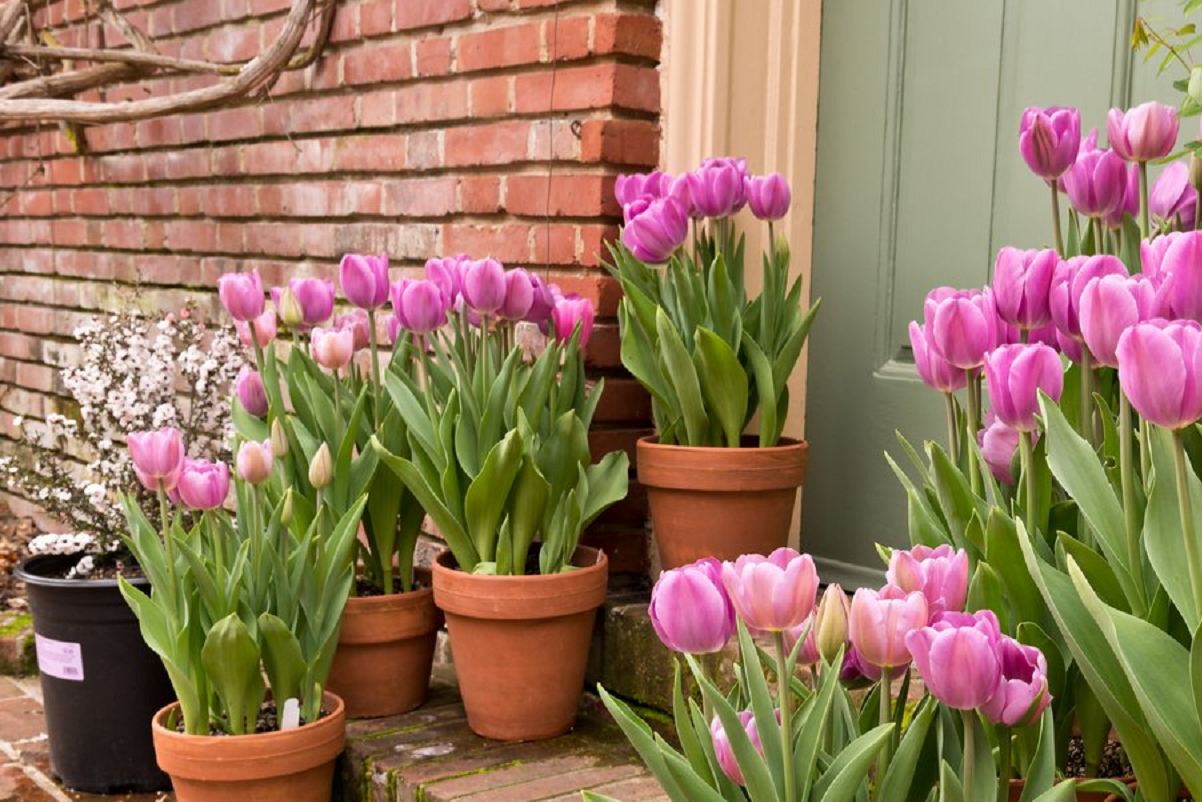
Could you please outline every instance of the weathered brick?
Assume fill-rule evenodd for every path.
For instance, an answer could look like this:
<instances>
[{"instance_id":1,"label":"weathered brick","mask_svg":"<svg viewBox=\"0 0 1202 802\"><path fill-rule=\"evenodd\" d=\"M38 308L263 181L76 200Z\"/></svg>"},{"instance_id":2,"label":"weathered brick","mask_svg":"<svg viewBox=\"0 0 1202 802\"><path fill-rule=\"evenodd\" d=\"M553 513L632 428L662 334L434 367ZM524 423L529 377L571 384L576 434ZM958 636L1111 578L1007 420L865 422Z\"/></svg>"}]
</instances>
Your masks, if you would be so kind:
<instances>
[{"instance_id":1,"label":"weathered brick","mask_svg":"<svg viewBox=\"0 0 1202 802\"><path fill-rule=\"evenodd\" d=\"M412 0L395 0L395 20L398 31L444 24L469 18L471 14L471 0L437 0L433 2L416 2Z\"/></svg>"},{"instance_id":2,"label":"weathered brick","mask_svg":"<svg viewBox=\"0 0 1202 802\"><path fill-rule=\"evenodd\" d=\"M448 38L436 38L419 41L415 45L416 72L418 76L432 76L443 75L450 72L452 64L452 40Z\"/></svg>"},{"instance_id":3,"label":"weathered brick","mask_svg":"<svg viewBox=\"0 0 1202 802\"><path fill-rule=\"evenodd\" d=\"M399 81L412 77L412 51L407 41L382 45L362 45L353 49L343 57L344 80L348 85L371 84Z\"/></svg>"},{"instance_id":4,"label":"weathered brick","mask_svg":"<svg viewBox=\"0 0 1202 802\"><path fill-rule=\"evenodd\" d=\"M459 37L457 48L457 64L460 71L472 71L532 63L538 61L540 52L541 23L530 23L489 29Z\"/></svg>"},{"instance_id":5,"label":"weathered brick","mask_svg":"<svg viewBox=\"0 0 1202 802\"><path fill-rule=\"evenodd\" d=\"M550 179L545 175L515 175L508 178L505 207L508 212L520 215L542 215L548 213L559 216L580 217L606 215L620 215L621 211L613 194L613 177L597 175L579 175L553 174Z\"/></svg>"},{"instance_id":6,"label":"weathered brick","mask_svg":"<svg viewBox=\"0 0 1202 802\"><path fill-rule=\"evenodd\" d=\"M490 164L501 164L524 161L528 158L528 147L530 130L528 122L511 121L478 126L450 129L445 136L445 165L450 166L466 166Z\"/></svg>"},{"instance_id":7,"label":"weathered brick","mask_svg":"<svg viewBox=\"0 0 1202 802\"><path fill-rule=\"evenodd\" d=\"M502 75L475 80L470 85L472 117L490 117L504 115L511 111L511 89L513 81L511 76Z\"/></svg>"},{"instance_id":8,"label":"weathered brick","mask_svg":"<svg viewBox=\"0 0 1202 802\"><path fill-rule=\"evenodd\" d=\"M501 180L498 176L488 176L473 175L464 177L460 181L460 201L461 211L474 214L490 214L499 210L501 202L500 198Z\"/></svg>"}]
</instances>

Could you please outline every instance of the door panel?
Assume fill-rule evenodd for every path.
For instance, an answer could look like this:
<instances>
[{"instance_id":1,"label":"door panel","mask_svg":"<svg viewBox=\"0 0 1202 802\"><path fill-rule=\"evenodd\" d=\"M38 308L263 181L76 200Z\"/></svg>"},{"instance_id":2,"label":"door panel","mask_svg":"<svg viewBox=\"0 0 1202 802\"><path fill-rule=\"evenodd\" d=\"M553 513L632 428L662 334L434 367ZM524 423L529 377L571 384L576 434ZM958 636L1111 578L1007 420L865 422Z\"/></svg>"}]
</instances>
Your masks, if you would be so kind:
<instances>
[{"instance_id":1,"label":"door panel","mask_svg":"<svg viewBox=\"0 0 1202 802\"><path fill-rule=\"evenodd\" d=\"M1112 106L1126 106L1131 98L1176 102L1169 73L1157 80L1154 67L1129 54L1128 41L1136 7L1134 0L981 0L842 0L824 3L823 15L812 289L825 303L811 337L806 427L811 459L803 509L802 545L820 560L824 580L856 584L878 584L880 567L873 543L906 544L905 498L882 453L897 453L896 429L913 442L945 438L942 400L919 382L909 350L907 322L921 315L922 298L934 285L979 286L988 281L994 255L1001 245L1045 246L1051 241L1049 192L1020 159L1016 138L1021 111L1028 106L1075 105L1081 108L1084 129L1098 126L1105 141L1105 112ZM1140 14L1174 20L1179 6L1172 0L1139 3ZM1185 121L1183 140L1194 138L1197 121Z\"/></svg>"}]
</instances>

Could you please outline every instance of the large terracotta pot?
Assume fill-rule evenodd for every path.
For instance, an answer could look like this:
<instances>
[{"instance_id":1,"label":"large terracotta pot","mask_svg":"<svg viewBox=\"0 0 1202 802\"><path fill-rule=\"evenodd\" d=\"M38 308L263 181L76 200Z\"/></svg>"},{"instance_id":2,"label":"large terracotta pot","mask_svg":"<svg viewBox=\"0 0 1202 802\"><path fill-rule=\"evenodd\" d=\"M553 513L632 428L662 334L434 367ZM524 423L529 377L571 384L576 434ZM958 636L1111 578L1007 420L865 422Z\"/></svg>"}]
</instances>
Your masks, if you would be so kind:
<instances>
[{"instance_id":1,"label":"large terracotta pot","mask_svg":"<svg viewBox=\"0 0 1202 802\"><path fill-rule=\"evenodd\" d=\"M433 583L436 604L445 612L456 672L471 730L484 737L506 741L536 740L560 735L573 728L583 685L596 610L606 599L608 562L603 552L580 546L572 560L579 570L553 575L507 576L474 575L458 570L451 552L444 552L435 562Z\"/></svg>"},{"instance_id":2,"label":"large terracotta pot","mask_svg":"<svg viewBox=\"0 0 1202 802\"><path fill-rule=\"evenodd\" d=\"M637 444L638 482L647 488L652 521L663 569L674 568L711 556L721 560L732 560L744 553L766 554L787 544L799 488L804 483L809 444L783 437L777 447L722 448L661 445L655 436L640 439ZM755 440L744 438L749 447Z\"/></svg>"},{"instance_id":3,"label":"large terracotta pot","mask_svg":"<svg viewBox=\"0 0 1202 802\"><path fill-rule=\"evenodd\" d=\"M1078 790L1075 797L1078 802L1107 802L1116 798L1104 792L1094 792ZM1009 788L1009 802L1019 802L1025 787L1025 782L1021 780L1011 780ZM1115 781L1129 786L1134 783L1134 777L1115 778Z\"/></svg>"},{"instance_id":4,"label":"large terracotta pot","mask_svg":"<svg viewBox=\"0 0 1202 802\"><path fill-rule=\"evenodd\" d=\"M404 593L349 599L343 613L338 643L327 684L328 689L342 697L349 717L354 718L396 715L419 707L427 697L438 629L443 624L430 587Z\"/></svg>"},{"instance_id":5,"label":"large terracotta pot","mask_svg":"<svg viewBox=\"0 0 1202 802\"><path fill-rule=\"evenodd\" d=\"M236 736L198 736L179 733L164 726L167 716L179 707L176 702L159 711L153 719L153 737L159 766L171 776L177 802L327 802L331 799L335 762L345 746L345 708L341 698L327 692L322 703L329 714L317 721L288 731Z\"/></svg>"}]
</instances>

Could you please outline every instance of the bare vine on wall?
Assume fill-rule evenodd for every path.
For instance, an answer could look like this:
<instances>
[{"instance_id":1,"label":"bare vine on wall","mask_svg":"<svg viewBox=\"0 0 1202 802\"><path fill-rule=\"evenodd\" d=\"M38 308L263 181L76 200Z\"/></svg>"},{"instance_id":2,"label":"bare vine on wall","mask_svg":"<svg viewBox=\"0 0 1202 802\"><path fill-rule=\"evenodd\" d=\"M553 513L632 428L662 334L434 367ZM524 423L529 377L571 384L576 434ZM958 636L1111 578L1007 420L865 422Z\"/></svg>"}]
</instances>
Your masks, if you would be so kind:
<instances>
[{"instance_id":1,"label":"bare vine on wall","mask_svg":"<svg viewBox=\"0 0 1202 802\"><path fill-rule=\"evenodd\" d=\"M317 60L329 37L338 0L294 0L278 37L255 58L242 64L227 64L168 56L158 52L152 39L116 9L111 0L94 0L92 17L120 32L126 43L120 47L62 47L50 29L35 26L36 14L47 0L0 0L0 122L47 122L65 124L93 124L135 121L226 106L265 96L284 71L305 68ZM207 87L133 101L82 100L78 95L114 85L147 78L185 74L211 74L222 78ZM306 30L315 21L316 33L308 47L300 49Z\"/></svg>"}]
</instances>

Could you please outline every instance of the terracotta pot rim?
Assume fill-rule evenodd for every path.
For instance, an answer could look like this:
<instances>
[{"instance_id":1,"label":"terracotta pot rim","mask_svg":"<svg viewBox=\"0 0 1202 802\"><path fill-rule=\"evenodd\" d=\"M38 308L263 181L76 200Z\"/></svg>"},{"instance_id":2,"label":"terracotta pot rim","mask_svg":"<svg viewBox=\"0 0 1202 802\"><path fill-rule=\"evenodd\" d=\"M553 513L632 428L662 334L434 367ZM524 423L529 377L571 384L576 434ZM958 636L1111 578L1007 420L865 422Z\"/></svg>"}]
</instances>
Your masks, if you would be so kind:
<instances>
[{"instance_id":1,"label":"terracotta pot rim","mask_svg":"<svg viewBox=\"0 0 1202 802\"><path fill-rule=\"evenodd\" d=\"M432 595L433 591L432 585L407 591L403 591L390 594L380 594L369 596L354 596L348 597L344 613L354 608L358 608L354 613L367 614L374 612L383 612L389 610L404 609L421 604L424 597Z\"/></svg>"},{"instance_id":2,"label":"terracotta pot rim","mask_svg":"<svg viewBox=\"0 0 1202 802\"><path fill-rule=\"evenodd\" d=\"M215 782L277 776L308 770L333 760L345 747L345 706L342 698L329 691L323 691L323 706L330 710L329 714L316 721L292 730L244 735L191 735L166 728L163 723L168 714L179 706L178 700L160 709L152 720L156 752L161 767L170 775L191 779L211 779ZM293 765L280 772L281 764L287 758L307 752L308 758L300 765Z\"/></svg>"},{"instance_id":3,"label":"terracotta pot rim","mask_svg":"<svg viewBox=\"0 0 1202 802\"><path fill-rule=\"evenodd\" d=\"M603 550L580 545L572 557L579 570L551 575L496 576L471 574L454 567L454 557L449 549L442 551L434 562L434 584L435 602L445 613L477 618L504 620L531 620L555 618L579 613L599 607L606 600L608 580L608 559Z\"/></svg>"},{"instance_id":4,"label":"terracotta pot rim","mask_svg":"<svg viewBox=\"0 0 1202 802\"><path fill-rule=\"evenodd\" d=\"M792 492L804 484L808 461L808 443L804 441L791 441L772 447L731 448L660 445L654 435L637 440L637 480L653 493L660 490L729 494L737 493ZM655 505L652 499L652 518Z\"/></svg>"},{"instance_id":5,"label":"terracotta pot rim","mask_svg":"<svg viewBox=\"0 0 1202 802\"><path fill-rule=\"evenodd\" d=\"M693 446L674 444L660 444L658 433L641 437L635 442L638 448L670 453L685 454L691 453L702 454L746 454L752 452L779 453L800 450L808 447L808 441L784 436L779 439L778 445L762 447L758 446L723 447L719 446ZM753 435L744 439L754 439Z\"/></svg>"}]
</instances>

